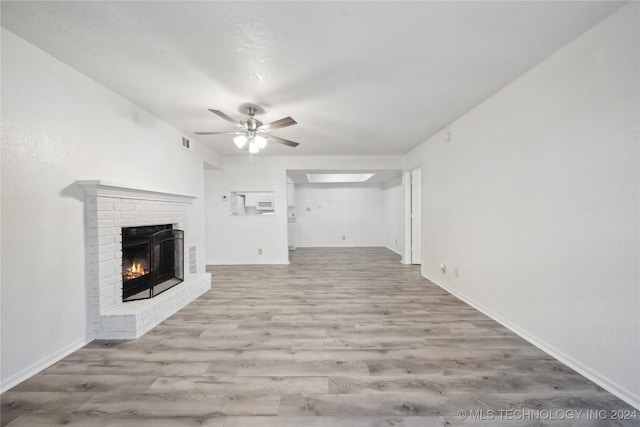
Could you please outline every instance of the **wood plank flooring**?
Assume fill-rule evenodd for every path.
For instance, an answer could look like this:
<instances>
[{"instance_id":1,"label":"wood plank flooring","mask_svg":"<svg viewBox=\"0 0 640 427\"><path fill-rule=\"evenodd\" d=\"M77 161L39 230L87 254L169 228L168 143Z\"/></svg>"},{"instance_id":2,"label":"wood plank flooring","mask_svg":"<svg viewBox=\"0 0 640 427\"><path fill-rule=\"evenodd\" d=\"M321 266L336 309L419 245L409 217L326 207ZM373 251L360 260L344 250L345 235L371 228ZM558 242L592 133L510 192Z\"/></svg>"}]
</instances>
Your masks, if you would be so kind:
<instances>
[{"instance_id":1,"label":"wood plank flooring","mask_svg":"<svg viewBox=\"0 0 640 427\"><path fill-rule=\"evenodd\" d=\"M418 267L402 265L397 255L383 248L301 248L293 252L290 266L211 266L213 289L135 342L93 342L2 395L2 426L115 426L324 427L484 425L640 425L635 421L616 422L596 416L587 417L587 410L634 410L626 404L420 276ZM549 411L566 416L554 419ZM457 416L463 410L467 420Z\"/></svg>"}]
</instances>

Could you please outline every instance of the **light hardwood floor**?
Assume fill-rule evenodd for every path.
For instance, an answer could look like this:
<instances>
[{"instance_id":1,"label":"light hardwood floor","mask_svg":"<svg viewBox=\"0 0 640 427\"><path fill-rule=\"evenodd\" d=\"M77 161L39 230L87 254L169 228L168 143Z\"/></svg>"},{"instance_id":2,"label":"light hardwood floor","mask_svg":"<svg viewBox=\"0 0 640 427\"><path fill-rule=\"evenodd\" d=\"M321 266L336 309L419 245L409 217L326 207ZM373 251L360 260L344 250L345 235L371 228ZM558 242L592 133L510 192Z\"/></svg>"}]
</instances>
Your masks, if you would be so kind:
<instances>
[{"instance_id":1,"label":"light hardwood floor","mask_svg":"<svg viewBox=\"0 0 640 427\"><path fill-rule=\"evenodd\" d=\"M398 256L384 248L296 249L290 266L212 266L213 289L135 342L93 342L1 396L3 425L29 427L57 425L80 426L177 426L283 426L294 427L433 426L471 424L457 413L483 418L481 425L639 425L633 421L618 423L601 419L602 411L587 416L587 410L632 410L628 405L420 276L418 267L402 265Z\"/></svg>"}]
</instances>

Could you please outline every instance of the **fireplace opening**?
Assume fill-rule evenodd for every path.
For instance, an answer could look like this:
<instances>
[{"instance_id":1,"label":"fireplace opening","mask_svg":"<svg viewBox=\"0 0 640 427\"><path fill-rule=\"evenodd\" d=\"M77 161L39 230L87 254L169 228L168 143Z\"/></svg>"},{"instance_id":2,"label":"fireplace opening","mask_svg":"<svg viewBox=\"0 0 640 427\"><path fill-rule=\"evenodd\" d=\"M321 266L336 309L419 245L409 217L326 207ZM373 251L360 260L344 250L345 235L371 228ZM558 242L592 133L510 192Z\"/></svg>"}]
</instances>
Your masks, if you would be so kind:
<instances>
[{"instance_id":1,"label":"fireplace opening","mask_svg":"<svg viewBox=\"0 0 640 427\"><path fill-rule=\"evenodd\" d=\"M122 228L122 258L123 302L151 298L180 283L184 280L184 231L173 228L171 224L158 225Z\"/></svg>"}]
</instances>

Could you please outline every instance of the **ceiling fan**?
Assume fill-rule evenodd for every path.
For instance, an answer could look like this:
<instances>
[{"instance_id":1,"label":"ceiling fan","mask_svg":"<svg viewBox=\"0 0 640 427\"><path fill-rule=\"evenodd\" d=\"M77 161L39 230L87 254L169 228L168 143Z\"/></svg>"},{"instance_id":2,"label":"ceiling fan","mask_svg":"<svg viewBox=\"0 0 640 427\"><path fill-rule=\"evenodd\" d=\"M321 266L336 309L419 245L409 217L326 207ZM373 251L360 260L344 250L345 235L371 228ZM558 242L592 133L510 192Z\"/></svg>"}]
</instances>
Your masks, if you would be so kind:
<instances>
[{"instance_id":1,"label":"ceiling fan","mask_svg":"<svg viewBox=\"0 0 640 427\"><path fill-rule=\"evenodd\" d=\"M242 130L234 132L193 132L197 135L236 135L233 139L238 148L242 148L249 142L248 149L250 153L256 153L267 145L267 141L271 141L293 147L297 147L299 143L268 134L272 130L279 129L297 124L295 120L290 117L288 117L265 124L253 117L258 110L256 106L248 106L247 109L248 118L238 121L218 110L209 109L208 110Z\"/></svg>"}]
</instances>

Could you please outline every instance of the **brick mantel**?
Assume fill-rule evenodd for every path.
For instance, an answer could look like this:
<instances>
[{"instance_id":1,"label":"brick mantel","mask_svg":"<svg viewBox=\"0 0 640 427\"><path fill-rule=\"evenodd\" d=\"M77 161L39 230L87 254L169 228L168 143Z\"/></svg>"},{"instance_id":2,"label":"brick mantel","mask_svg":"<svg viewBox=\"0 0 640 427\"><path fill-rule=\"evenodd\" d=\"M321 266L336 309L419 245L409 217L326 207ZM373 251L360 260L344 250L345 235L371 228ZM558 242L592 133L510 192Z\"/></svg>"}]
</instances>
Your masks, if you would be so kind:
<instances>
[{"instance_id":1,"label":"brick mantel","mask_svg":"<svg viewBox=\"0 0 640 427\"><path fill-rule=\"evenodd\" d=\"M90 328L93 338L104 339L133 339L139 337L206 291L211 287L210 273L186 274L184 281L152 299L122 303L122 227L168 224L185 231L185 247L189 247L191 236L187 220L189 206L196 196L133 188L98 180L75 182L84 190L85 197L88 285L90 297Z\"/></svg>"},{"instance_id":2,"label":"brick mantel","mask_svg":"<svg viewBox=\"0 0 640 427\"><path fill-rule=\"evenodd\" d=\"M144 200L170 201L174 202L191 203L197 196L140 189L127 187L106 181L96 180L81 180L76 182L84 191L85 195L90 196L98 196Z\"/></svg>"}]
</instances>

